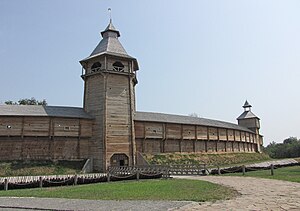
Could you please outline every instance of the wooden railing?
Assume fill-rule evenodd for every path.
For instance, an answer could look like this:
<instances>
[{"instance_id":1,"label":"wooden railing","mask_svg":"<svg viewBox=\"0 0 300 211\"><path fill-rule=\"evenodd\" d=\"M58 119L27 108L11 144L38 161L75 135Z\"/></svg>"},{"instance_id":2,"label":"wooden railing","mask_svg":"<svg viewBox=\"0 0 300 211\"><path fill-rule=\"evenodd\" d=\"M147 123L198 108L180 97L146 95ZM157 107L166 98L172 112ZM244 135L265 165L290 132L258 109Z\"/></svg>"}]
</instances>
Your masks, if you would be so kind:
<instances>
[{"instance_id":1,"label":"wooden railing","mask_svg":"<svg viewBox=\"0 0 300 211\"><path fill-rule=\"evenodd\" d=\"M191 165L187 164L185 165L158 165L136 166L129 166L113 167L109 167L108 169L108 173L112 176L127 176L135 174L146 175L150 175L161 174L163 178L164 177L167 178L171 175L206 175L208 174L208 170L206 164Z\"/></svg>"},{"instance_id":2,"label":"wooden railing","mask_svg":"<svg viewBox=\"0 0 300 211\"><path fill-rule=\"evenodd\" d=\"M207 175L208 173L207 165L205 164L189 165L191 164L184 164L182 165L170 165L169 168L169 174L172 175Z\"/></svg>"}]
</instances>

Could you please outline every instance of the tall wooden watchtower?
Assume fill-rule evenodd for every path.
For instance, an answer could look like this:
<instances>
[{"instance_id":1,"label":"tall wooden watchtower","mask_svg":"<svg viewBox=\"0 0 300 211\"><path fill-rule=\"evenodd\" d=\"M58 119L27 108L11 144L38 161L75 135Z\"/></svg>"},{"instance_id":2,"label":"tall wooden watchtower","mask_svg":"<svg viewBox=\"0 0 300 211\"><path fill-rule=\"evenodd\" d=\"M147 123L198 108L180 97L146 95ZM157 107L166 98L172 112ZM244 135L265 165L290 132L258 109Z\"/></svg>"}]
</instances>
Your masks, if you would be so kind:
<instances>
[{"instance_id":1,"label":"tall wooden watchtower","mask_svg":"<svg viewBox=\"0 0 300 211\"><path fill-rule=\"evenodd\" d=\"M119 41L120 33L113 25L111 19L106 29L101 33L102 39L89 57L80 61L83 68L82 75L84 82L84 110L95 118L93 129L93 135L90 147L91 158L93 158L94 170L101 171L105 171L108 166L121 166L134 165L136 151L135 146L134 123L133 118L135 110L135 85L137 84L136 71L139 69L137 60L133 57L129 56Z\"/></svg>"},{"instance_id":2,"label":"tall wooden watchtower","mask_svg":"<svg viewBox=\"0 0 300 211\"><path fill-rule=\"evenodd\" d=\"M258 147L257 151L262 151L260 150L261 140L259 131L260 127L260 118L255 115L251 110L251 106L252 107L248 102L247 99L243 105L244 111L237 119L238 121L238 125L245 127L251 130L256 134L257 146Z\"/></svg>"}]
</instances>

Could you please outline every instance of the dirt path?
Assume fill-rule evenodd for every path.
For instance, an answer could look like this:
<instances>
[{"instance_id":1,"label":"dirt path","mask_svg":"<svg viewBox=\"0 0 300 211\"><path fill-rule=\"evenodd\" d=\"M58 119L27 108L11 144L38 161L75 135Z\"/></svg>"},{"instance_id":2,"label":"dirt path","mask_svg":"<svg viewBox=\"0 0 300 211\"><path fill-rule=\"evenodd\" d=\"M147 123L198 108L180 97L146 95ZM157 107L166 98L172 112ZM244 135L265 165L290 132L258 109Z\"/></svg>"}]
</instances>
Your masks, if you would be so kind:
<instances>
[{"instance_id":1,"label":"dirt path","mask_svg":"<svg viewBox=\"0 0 300 211\"><path fill-rule=\"evenodd\" d=\"M208 181L210 182L219 184L233 188L238 191L241 195L234 199L223 201L218 201L214 203L209 202L201 203L193 203L182 207L175 210L244 210L252 210L250 211L259 210L300 210L300 183L296 183L284 181L277 180L265 179L246 177L236 177L232 176L228 177L210 176L177 176L174 178L192 179Z\"/></svg>"}]
</instances>

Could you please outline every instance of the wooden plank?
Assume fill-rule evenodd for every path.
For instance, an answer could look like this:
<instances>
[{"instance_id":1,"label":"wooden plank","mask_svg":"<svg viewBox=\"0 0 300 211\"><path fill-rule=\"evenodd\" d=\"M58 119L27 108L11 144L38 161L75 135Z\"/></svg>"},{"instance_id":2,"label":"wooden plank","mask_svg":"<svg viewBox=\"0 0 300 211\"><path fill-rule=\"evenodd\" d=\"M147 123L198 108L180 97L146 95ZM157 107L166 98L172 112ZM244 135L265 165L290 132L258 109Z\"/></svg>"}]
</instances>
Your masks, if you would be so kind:
<instances>
[{"instance_id":1,"label":"wooden plank","mask_svg":"<svg viewBox=\"0 0 300 211\"><path fill-rule=\"evenodd\" d=\"M211 127L208 128L209 134L209 140L218 140L218 135L217 128Z\"/></svg>"},{"instance_id":2,"label":"wooden plank","mask_svg":"<svg viewBox=\"0 0 300 211\"><path fill-rule=\"evenodd\" d=\"M0 120L0 136L21 136L22 134L22 117L1 117Z\"/></svg>"},{"instance_id":3,"label":"wooden plank","mask_svg":"<svg viewBox=\"0 0 300 211\"><path fill-rule=\"evenodd\" d=\"M171 123L167 124L167 129L166 127L167 133L167 138L170 139L181 139L181 126L178 124L169 124Z\"/></svg>"},{"instance_id":4,"label":"wooden plank","mask_svg":"<svg viewBox=\"0 0 300 211\"><path fill-rule=\"evenodd\" d=\"M158 138L163 139L164 134L163 131L163 125L160 123L146 123L145 126L145 134L146 138Z\"/></svg>"},{"instance_id":5,"label":"wooden plank","mask_svg":"<svg viewBox=\"0 0 300 211\"><path fill-rule=\"evenodd\" d=\"M195 137L195 126L189 125L183 125L183 130L182 128L183 132L182 130L183 135L182 133L183 139L185 139L190 140L195 139L196 135Z\"/></svg>"},{"instance_id":6,"label":"wooden plank","mask_svg":"<svg viewBox=\"0 0 300 211\"><path fill-rule=\"evenodd\" d=\"M197 126L197 140L208 140L208 136L207 127L203 126Z\"/></svg>"}]
</instances>

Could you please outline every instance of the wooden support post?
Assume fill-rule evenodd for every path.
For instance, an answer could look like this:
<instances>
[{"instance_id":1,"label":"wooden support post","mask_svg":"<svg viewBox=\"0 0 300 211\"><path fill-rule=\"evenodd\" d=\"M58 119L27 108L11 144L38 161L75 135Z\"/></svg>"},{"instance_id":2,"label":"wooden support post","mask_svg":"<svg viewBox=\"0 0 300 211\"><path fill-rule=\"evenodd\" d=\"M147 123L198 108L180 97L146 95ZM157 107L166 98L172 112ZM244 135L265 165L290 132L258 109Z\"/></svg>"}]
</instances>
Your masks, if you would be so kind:
<instances>
[{"instance_id":1,"label":"wooden support post","mask_svg":"<svg viewBox=\"0 0 300 211\"><path fill-rule=\"evenodd\" d=\"M43 180L41 176L39 178L39 187L42 188L43 186Z\"/></svg>"},{"instance_id":2,"label":"wooden support post","mask_svg":"<svg viewBox=\"0 0 300 211\"><path fill-rule=\"evenodd\" d=\"M80 142L81 144L81 138L82 134L81 136L82 131L82 127L81 120L78 121L79 129L78 133L77 146L77 156L79 160L81 156L80 150L81 152Z\"/></svg>"},{"instance_id":3,"label":"wooden support post","mask_svg":"<svg viewBox=\"0 0 300 211\"><path fill-rule=\"evenodd\" d=\"M242 166L242 171L244 177L246 171L245 166L245 165Z\"/></svg>"},{"instance_id":4,"label":"wooden support post","mask_svg":"<svg viewBox=\"0 0 300 211\"><path fill-rule=\"evenodd\" d=\"M234 148L235 144L234 144L236 140L236 137L235 130L233 130L233 137L234 139L232 143L232 152L235 152Z\"/></svg>"},{"instance_id":5,"label":"wooden support post","mask_svg":"<svg viewBox=\"0 0 300 211\"><path fill-rule=\"evenodd\" d=\"M204 173L205 175L209 175L209 170L208 172L207 166L208 165L204 164Z\"/></svg>"},{"instance_id":6,"label":"wooden support post","mask_svg":"<svg viewBox=\"0 0 300 211\"><path fill-rule=\"evenodd\" d=\"M274 165L272 163L270 167L271 167L271 174L273 177L274 173Z\"/></svg>"},{"instance_id":7,"label":"wooden support post","mask_svg":"<svg viewBox=\"0 0 300 211\"><path fill-rule=\"evenodd\" d=\"M75 174L74 179L74 185L77 185L78 183L78 176L79 175Z\"/></svg>"},{"instance_id":8,"label":"wooden support post","mask_svg":"<svg viewBox=\"0 0 300 211\"><path fill-rule=\"evenodd\" d=\"M138 169L137 174L137 181L139 181L140 177L140 171Z\"/></svg>"},{"instance_id":9,"label":"wooden support post","mask_svg":"<svg viewBox=\"0 0 300 211\"><path fill-rule=\"evenodd\" d=\"M167 123L163 123L162 127L163 125L163 140L162 144L163 142L162 149L162 153L166 152L165 151L165 143L167 139Z\"/></svg>"},{"instance_id":10,"label":"wooden support post","mask_svg":"<svg viewBox=\"0 0 300 211\"><path fill-rule=\"evenodd\" d=\"M208 142L210 141L209 128L210 127L206 127L207 129L207 140L205 142L205 152L208 152Z\"/></svg>"},{"instance_id":11,"label":"wooden support post","mask_svg":"<svg viewBox=\"0 0 300 211\"><path fill-rule=\"evenodd\" d=\"M218 165L218 175L221 175L220 165L219 167Z\"/></svg>"},{"instance_id":12,"label":"wooden support post","mask_svg":"<svg viewBox=\"0 0 300 211\"><path fill-rule=\"evenodd\" d=\"M180 153L182 153L182 149L183 135L183 126L181 123L181 138L179 142L179 145Z\"/></svg>"},{"instance_id":13,"label":"wooden support post","mask_svg":"<svg viewBox=\"0 0 300 211\"><path fill-rule=\"evenodd\" d=\"M193 150L195 154L196 152L196 143L198 139L197 125L195 125L195 139L193 143Z\"/></svg>"},{"instance_id":14,"label":"wooden support post","mask_svg":"<svg viewBox=\"0 0 300 211\"><path fill-rule=\"evenodd\" d=\"M109 172L107 174L107 182L111 182L110 181L111 177L110 179L111 176Z\"/></svg>"},{"instance_id":15,"label":"wooden support post","mask_svg":"<svg viewBox=\"0 0 300 211\"><path fill-rule=\"evenodd\" d=\"M8 189L8 180L9 179L5 178L4 183L4 190L7 191Z\"/></svg>"},{"instance_id":16,"label":"wooden support post","mask_svg":"<svg viewBox=\"0 0 300 211\"><path fill-rule=\"evenodd\" d=\"M142 140L142 153L145 153L145 148L146 134L146 125L147 124L143 123L143 128L144 138Z\"/></svg>"},{"instance_id":17,"label":"wooden support post","mask_svg":"<svg viewBox=\"0 0 300 211\"><path fill-rule=\"evenodd\" d=\"M220 141L219 127L218 129L217 127L217 136L216 147L216 151L217 153L219 149L218 148L218 144Z\"/></svg>"}]
</instances>

